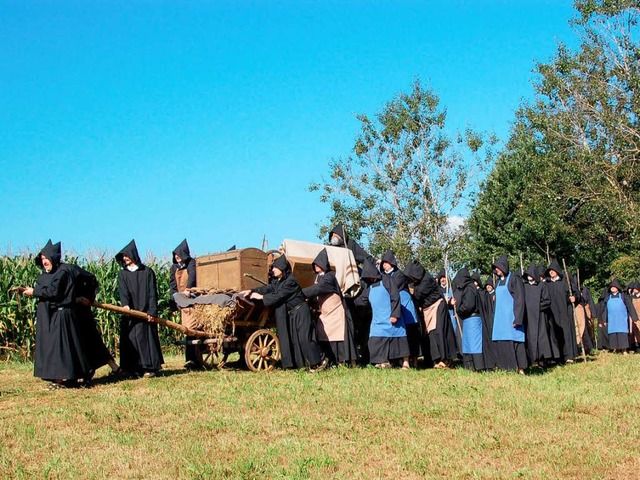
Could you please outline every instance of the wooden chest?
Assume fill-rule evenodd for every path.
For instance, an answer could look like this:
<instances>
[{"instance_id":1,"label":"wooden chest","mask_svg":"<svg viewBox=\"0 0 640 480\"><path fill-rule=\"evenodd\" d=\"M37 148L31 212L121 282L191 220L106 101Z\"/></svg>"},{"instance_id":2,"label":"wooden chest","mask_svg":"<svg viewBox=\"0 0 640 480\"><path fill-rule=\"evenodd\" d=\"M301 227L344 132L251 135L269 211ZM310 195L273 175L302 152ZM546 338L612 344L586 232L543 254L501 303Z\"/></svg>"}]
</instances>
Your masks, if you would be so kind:
<instances>
[{"instance_id":1,"label":"wooden chest","mask_svg":"<svg viewBox=\"0 0 640 480\"><path fill-rule=\"evenodd\" d=\"M243 274L249 274L266 283L268 278L268 271L267 254L258 248L246 248L210 255L201 256L196 259L197 288L210 289L228 289L239 291L258 287L262 284Z\"/></svg>"}]
</instances>

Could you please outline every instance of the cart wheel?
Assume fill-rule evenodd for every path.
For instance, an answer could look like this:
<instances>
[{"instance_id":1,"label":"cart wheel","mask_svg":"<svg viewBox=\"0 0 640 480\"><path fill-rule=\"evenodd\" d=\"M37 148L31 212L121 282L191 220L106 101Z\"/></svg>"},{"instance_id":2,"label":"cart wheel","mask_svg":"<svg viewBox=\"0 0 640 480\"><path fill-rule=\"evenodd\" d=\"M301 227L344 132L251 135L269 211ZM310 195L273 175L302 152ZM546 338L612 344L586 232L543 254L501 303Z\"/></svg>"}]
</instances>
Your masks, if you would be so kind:
<instances>
[{"instance_id":1,"label":"cart wheel","mask_svg":"<svg viewBox=\"0 0 640 480\"><path fill-rule=\"evenodd\" d=\"M201 366L208 370L212 370L213 368L222 369L227 362L228 354L218 351L215 345L211 344L197 344L195 347L197 359Z\"/></svg>"},{"instance_id":2,"label":"cart wheel","mask_svg":"<svg viewBox=\"0 0 640 480\"><path fill-rule=\"evenodd\" d=\"M246 343L244 356L246 364L250 370L255 372L260 371L272 371L277 361L280 360L280 347L278 338L272 331L265 329L261 329L254 332L249 338Z\"/></svg>"}]
</instances>

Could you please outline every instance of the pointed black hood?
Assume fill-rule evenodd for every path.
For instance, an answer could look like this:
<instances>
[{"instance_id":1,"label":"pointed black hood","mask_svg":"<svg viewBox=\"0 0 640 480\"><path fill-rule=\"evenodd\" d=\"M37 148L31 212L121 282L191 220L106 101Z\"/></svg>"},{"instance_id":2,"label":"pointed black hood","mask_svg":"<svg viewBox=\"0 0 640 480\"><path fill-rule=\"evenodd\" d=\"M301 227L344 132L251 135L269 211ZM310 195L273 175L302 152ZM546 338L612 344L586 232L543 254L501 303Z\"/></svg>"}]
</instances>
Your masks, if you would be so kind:
<instances>
[{"instance_id":1,"label":"pointed black hood","mask_svg":"<svg viewBox=\"0 0 640 480\"><path fill-rule=\"evenodd\" d=\"M132 260L136 265L140 266L142 264L137 248L135 240L133 240L119 252L118 252L115 257L116 260L124 269L126 266L122 257L126 256Z\"/></svg>"},{"instance_id":2,"label":"pointed black hood","mask_svg":"<svg viewBox=\"0 0 640 480\"><path fill-rule=\"evenodd\" d=\"M277 268L282 271L284 275L282 276L287 276L291 271L291 266L287 259L285 255L283 254L274 260L272 266Z\"/></svg>"},{"instance_id":3,"label":"pointed black hood","mask_svg":"<svg viewBox=\"0 0 640 480\"><path fill-rule=\"evenodd\" d=\"M499 257L499 258L496 262L492 264L492 268L499 268L504 274L506 277L509 273L509 266L508 259L506 255L503 255Z\"/></svg>"},{"instance_id":4,"label":"pointed black hood","mask_svg":"<svg viewBox=\"0 0 640 480\"><path fill-rule=\"evenodd\" d=\"M381 262L386 262L393 266L395 270L396 267L397 269L398 264L397 260L393 252L390 249L386 251L381 260Z\"/></svg>"},{"instance_id":5,"label":"pointed black hood","mask_svg":"<svg viewBox=\"0 0 640 480\"><path fill-rule=\"evenodd\" d=\"M545 276L549 277L549 271L552 270L556 271L561 278L563 278L564 277L563 270L560 266L557 260L554 259L546 270L545 272Z\"/></svg>"},{"instance_id":6,"label":"pointed black hood","mask_svg":"<svg viewBox=\"0 0 640 480\"><path fill-rule=\"evenodd\" d=\"M529 278L533 279L536 284L539 283L540 279L540 275L538 269L538 268L535 264L531 264L525 272L523 276L524 277L525 281L529 282Z\"/></svg>"},{"instance_id":7,"label":"pointed black hood","mask_svg":"<svg viewBox=\"0 0 640 480\"><path fill-rule=\"evenodd\" d=\"M487 286L492 286L490 287L495 288L493 281L493 278L490 276L488 276L485 282L485 290Z\"/></svg>"},{"instance_id":8,"label":"pointed black hood","mask_svg":"<svg viewBox=\"0 0 640 480\"><path fill-rule=\"evenodd\" d=\"M39 268L44 269L42 262L41 256L45 256L52 264L52 270L56 270L60 264L62 259L61 250L61 243L52 244L51 238L38 254L35 259L35 263Z\"/></svg>"},{"instance_id":9,"label":"pointed black hood","mask_svg":"<svg viewBox=\"0 0 640 480\"><path fill-rule=\"evenodd\" d=\"M612 287L616 287L619 291L619 292L623 292L623 289L621 285L617 279L613 279L607 288L607 291L610 291Z\"/></svg>"},{"instance_id":10,"label":"pointed black hood","mask_svg":"<svg viewBox=\"0 0 640 480\"><path fill-rule=\"evenodd\" d=\"M348 240L345 225L341 222L340 222L334 226L331 230L328 235L328 241L330 244L331 237L333 233L335 233L341 237L343 241L343 246L347 246Z\"/></svg>"},{"instance_id":11,"label":"pointed black hood","mask_svg":"<svg viewBox=\"0 0 640 480\"><path fill-rule=\"evenodd\" d=\"M474 274L470 277L476 282L477 282L480 289L483 289L484 287L480 273L476 271L476 272L472 273Z\"/></svg>"},{"instance_id":12,"label":"pointed black hood","mask_svg":"<svg viewBox=\"0 0 640 480\"><path fill-rule=\"evenodd\" d=\"M459 270L455 276L453 282L457 288L463 288L469 284L473 282L468 269L466 267Z\"/></svg>"},{"instance_id":13,"label":"pointed black hood","mask_svg":"<svg viewBox=\"0 0 640 480\"><path fill-rule=\"evenodd\" d=\"M436 281L439 283L441 278L445 277L446 279L446 273L444 268L442 268L438 273L436 277Z\"/></svg>"},{"instance_id":14,"label":"pointed black hood","mask_svg":"<svg viewBox=\"0 0 640 480\"><path fill-rule=\"evenodd\" d=\"M172 251L172 260L174 264L178 264L175 259L175 255L181 256L183 263L187 263L191 258L190 254L190 250L186 238Z\"/></svg>"},{"instance_id":15,"label":"pointed black hood","mask_svg":"<svg viewBox=\"0 0 640 480\"><path fill-rule=\"evenodd\" d=\"M426 272L424 268L418 260L414 260L405 267L404 272L405 276L411 280L409 281L415 282L419 282L424 276Z\"/></svg>"},{"instance_id":16,"label":"pointed black hood","mask_svg":"<svg viewBox=\"0 0 640 480\"><path fill-rule=\"evenodd\" d=\"M370 282L373 281L381 280L382 277L380 272L377 267L373 263L366 259L363 265L361 276L361 278Z\"/></svg>"},{"instance_id":17,"label":"pointed black hood","mask_svg":"<svg viewBox=\"0 0 640 480\"><path fill-rule=\"evenodd\" d=\"M326 249L322 249L313 261L313 265L317 265L318 266L325 272L331 271L330 270L330 264L328 258L327 250Z\"/></svg>"}]
</instances>

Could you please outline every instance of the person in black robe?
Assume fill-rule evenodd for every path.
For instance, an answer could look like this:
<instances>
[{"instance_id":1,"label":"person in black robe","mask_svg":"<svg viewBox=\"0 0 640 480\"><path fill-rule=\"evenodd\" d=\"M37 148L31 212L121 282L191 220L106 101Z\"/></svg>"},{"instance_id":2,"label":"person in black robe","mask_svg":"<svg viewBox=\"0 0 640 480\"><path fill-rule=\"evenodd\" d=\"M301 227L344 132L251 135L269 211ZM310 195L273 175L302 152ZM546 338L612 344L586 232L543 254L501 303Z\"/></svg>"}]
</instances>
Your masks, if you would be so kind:
<instances>
[{"instance_id":1,"label":"person in black robe","mask_svg":"<svg viewBox=\"0 0 640 480\"><path fill-rule=\"evenodd\" d=\"M461 333L458 329L457 321L455 320L454 309L452 301L453 297L453 290L456 286L449 285L447 275L445 270L443 267L438 273L436 277L436 281L439 287L440 292L446 303L450 321L456 342L457 356L461 358L461 344L462 340Z\"/></svg>"},{"instance_id":2,"label":"person in black robe","mask_svg":"<svg viewBox=\"0 0 640 480\"><path fill-rule=\"evenodd\" d=\"M369 332L371 320L371 311L369 305L357 305L354 298L349 297L345 299L351 316L354 330L354 338L359 359L361 364L366 365L369 363L369 355L368 346ZM361 247L358 242L350 238L343 223L340 222L332 228L328 235L328 244L337 247L348 248L353 254L359 273L361 273L363 262L368 261L375 264L377 260ZM361 292L366 286L361 282Z\"/></svg>"},{"instance_id":3,"label":"person in black robe","mask_svg":"<svg viewBox=\"0 0 640 480\"><path fill-rule=\"evenodd\" d=\"M609 350L609 343L608 338L607 329L602 319L603 315L603 311L606 307L605 298L608 293L608 288L604 288L602 292L598 298L598 303L596 304L596 308L598 320L598 326L597 339L598 349L603 350Z\"/></svg>"},{"instance_id":4,"label":"person in black robe","mask_svg":"<svg viewBox=\"0 0 640 480\"><path fill-rule=\"evenodd\" d=\"M302 290L292 273L290 264L285 255L280 255L272 264L271 271L274 281L270 284L249 290L241 291L240 295L257 300L262 300L264 305L275 309L277 335L280 343L281 357L281 364L284 369L300 369L308 365L311 372L323 371L330 361L323 353L316 339L316 330L309 307Z\"/></svg>"},{"instance_id":5,"label":"person in black robe","mask_svg":"<svg viewBox=\"0 0 640 480\"><path fill-rule=\"evenodd\" d=\"M398 267L398 263L394 253L390 250L386 251L381 260L380 266L382 273L391 276L396 283L401 300L402 310L402 318L404 322L410 351L410 363L413 368L417 368L418 364L418 359L421 355L421 348L420 327L418 321L416 307L409 292L407 279L403 272Z\"/></svg>"},{"instance_id":6,"label":"person in black robe","mask_svg":"<svg viewBox=\"0 0 640 480\"><path fill-rule=\"evenodd\" d=\"M422 350L425 362L432 365L436 368L447 368L451 366L451 362L457 358L457 350L455 336L450 320L446 302L441 294L439 286L431 274L426 271L419 261L415 260L405 267L404 274L413 286L413 297L415 306L422 311L423 320L421 324L422 330Z\"/></svg>"},{"instance_id":7,"label":"person in black robe","mask_svg":"<svg viewBox=\"0 0 640 480\"><path fill-rule=\"evenodd\" d=\"M90 377L91 365L82 344L82 335L79 329L79 321L76 315L73 277L67 268L61 268L61 243L52 244L50 239L35 259L35 264L44 271L37 279L34 288L28 287L22 291L23 295L37 297L36 324L36 340L34 360L34 376L50 382L49 389L79 386L79 380Z\"/></svg>"},{"instance_id":8,"label":"person in black robe","mask_svg":"<svg viewBox=\"0 0 640 480\"><path fill-rule=\"evenodd\" d=\"M546 284L540 281L540 276L536 265L531 264L524 274L525 306L526 339L527 353L531 364L537 364L541 367L544 367L546 363L554 358L547 326L547 313L550 307L551 302Z\"/></svg>"},{"instance_id":9,"label":"person in black robe","mask_svg":"<svg viewBox=\"0 0 640 480\"><path fill-rule=\"evenodd\" d=\"M164 362L159 337L157 320L158 312L158 298L156 277L154 271L142 263L134 239L116 255L116 260L122 267L118 275L118 291L121 305L126 308L143 312L147 314L147 321L130 316L122 315L120 323L120 362L123 369L133 376L147 378L154 377L161 368Z\"/></svg>"},{"instance_id":10,"label":"person in black robe","mask_svg":"<svg viewBox=\"0 0 640 480\"><path fill-rule=\"evenodd\" d=\"M636 353L640 352L640 321L634 321L631 326L630 343L630 349ZM630 285L631 291L630 300L631 298L631 303L636 314L640 319L640 282L632 282Z\"/></svg>"},{"instance_id":11,"label":"person in black robe","mask_svg":"<svg viewBox=\"0 0 640 480\"><path fill-rule=\"evenodd\" d=\"M339 286L335 273L331 270L326 249L323 249L313 261L312 265L316 273L316 277L313 285L303 289L303 293L307 299L312 300L318 306L320 318L327 317L327 322L333 324L341 319L344 323L342 335L343 340L331 341L328 333L325 329L319 330L323 323L322 320L315 322L318 328L317 336L326 356L333 365L344 364L354 366L357 359L352 318ZM322 340L323 336L327 339Z\"/></svg>"},{"instance_id":12,"label":"person in black robe","mask_svg":"<svg viewBox=\"0 0 640 480\"><path fill-rule=\"evenodd\" d=\"M486 323L482 317L482 302L467 268L463 268L455 275L453 282L454 288L452 303L461 325L462 340L461 347L464 368L476 371L483 371L491 368L485 358L485 354L488 350L490 345L490 333L487 329Z\"/></svg>"},{"instance_id":13,"label":"person in black robe","mask_svg":"<svg viewBox=\"0 0 640 480\"><path fill-rule=\"evenodd\" d=\"M579 299L575 286L572 286L572 291L576 294L571 296L568 284L557 261L553 260L549 267L545 272L546 278L545 282L547 285L551 302L550 309L550 332L552 343L552 349L555 344L554 355L557 355L557 360L562 363L573 363L574 359L578 356L578 345L576 339L576 331L573 306Z\"/></svg>"},{"instance_id":14,"label":"person in black robe","mask_svg":"<svg viewBox=\"0 0 640 480\"><path fill-rule=\"evenodd\" d=\"M602 315L600 320L608 334L608 349L614 352L628 353L630 328L629 330L629 318L633 322L638 322L638 317L630 297L623 289L618 281L614 279L607 288L603 303Z\"/></svg>"},{"instance_id":15,"label":"person in black robe","mask_svg":"<svg viewBox=\"0 0 640 480\"><path fill-rule=\"evenodd\" d=\"M594 340L592 335L593 331L593 301L589 289L583 285L579 285L576 279L575 283L576 285L576 291L578 291L576 308L580 308L580 315L584 317L584 330L582 333L582 338L580 339L586 355L591 354L594 347Z\"/></svg>"},{"instance_id":16,"label":"person in black robe","mask_svg":"<svg viewBox=\"0 0 640 480\"><path fill-rule=\"evenodd\" d=\"M124 370L117 364L114 357L104 343L90 304L95 301L99 288L99 284L95 275L77 265L63 263L59 267L66 269L72 277L74 285L74 295L76 299L73 306L78 320L78 330L80 334L82 344L91 368L85 379L85 386L89 385L90 380L97 369L107 364L111 369L110 375L118 376L124 374Z\"/></svg>"},{"instance_id":17,"label":"person in black robe","mask_svg":"<svg viewBox=\"0 0 640 480\"><path fill-rule=\"evenodd\" d=\"M172 251L172 263L170 271L170 308L172 312L180 312L181 319L181 323L188 328L193 328L192 311L190 307L182 309L177 305L174 299L174 295L180 293L190 296L187 289L196 288L196 261L191 257L189 248L186 238ZM203 368L198 362L198 357L196 351L196 346L191 343L197 337L185 336L185 361L184 368L188 370L199 370Z\"/></svg>"},{"instance_id":18,"label":"person in black robe","mask_svg":"<svg viewBox=\"0 0 640 480\"><path fill-rule=\"evenodd\" d=\"M484 286L485 294L484 301L485 305L485 309L487 313L487 321L493 329L493 319L495 308L495 288L493 279L490 275L486 280Z\"/></svg>"},{"instance_id":19,"label":"person in black robe","mask_svg":"<svg viewBox=\"0 0 640 480\"><path fill-rule=\"evenodd\" d=\"M342 223L337 223L329 233L328 244L334 246L347 248L352 251L355 260L358 266L361 268L365 260L376 263L376 259L367 252L354 240L348 237L345 227Z\"/></svg>"},{"instance_id":20,"label":"person in black robe","mask_svg":"<svg viewBox=\"0 0 640 480\"><path fill-rule=\"evenodd\" d=\"M493 346L499 368L505 370L512 370L524 375L524 369L528 366L525 342L525 329L524 325L525 305L525 292L522 277L509 270L507 255L503 255L492 265L497 277L495 288L496 292L496 299L492 335Z\"/></svg>"}]
</instances>

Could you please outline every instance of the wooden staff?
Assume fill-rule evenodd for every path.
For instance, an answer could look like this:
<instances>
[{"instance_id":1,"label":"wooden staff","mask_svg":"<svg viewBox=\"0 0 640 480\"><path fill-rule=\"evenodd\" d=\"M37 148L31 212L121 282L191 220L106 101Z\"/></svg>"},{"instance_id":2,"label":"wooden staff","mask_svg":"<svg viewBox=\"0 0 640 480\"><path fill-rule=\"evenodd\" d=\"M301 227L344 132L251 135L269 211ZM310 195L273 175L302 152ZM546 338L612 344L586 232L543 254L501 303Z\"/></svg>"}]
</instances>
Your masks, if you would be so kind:
<instances>
[{"instance_id":1,"label":"wooden staff","mask_svg":"<svg viewBox=\"0 0 640 480\"><path fill-rule=\"evenodd\" d=\"M148 319L148 314L143 312L122 307L110 304L102 303L94 301L89 304L93 307L122 314L123 315L146 320ZM204 332L191 329L181 324L176 323L172 321L160 318L156 318L156 323L169 328L179 331L185 335L201 338L206 338L210 336Z\"/></svg>"},{"instance_id":2,"label":"wooden staff","mask_svg":"<svg viewBox=\"0 0 640 480\"><path fill-rule=\"evenodd\" d=\"M521 273L522 277L524 275L523 260L523 254L521 251L519 254L520 259Z\"/></svg>"},{"instance_id":3,"label":"wooden staff","mask_svg":"<svg viewBox=\"0 0 640 480\"><path fill-rule=\"evenodd\" d=\"M496 280L497 280L494 267L493 266L494 264L495 266L495 257L496 256L492 257L492 268L491 267L492 273L492 278L494 290L495 290L496 286Z\"/></svg>"},{"instance_id":4,"label":"wooden staff","mask_svg":"<svg viewBox=\"0 0 640 480\"><path fill-rule=\"evenodd\" d=\"M97 302L95 301L87 303L78 299L75 301L80 304L91 306L102 309L145 320L148 320L148 314L140 311L129 309L115 305ZM156 323L169 328L179 331L185 335L201 338L207 338L210 336L204 332L191 329L181 324L176 323L172 321L160 318L156 318ZM22 294L27 287L11 287L9 291Z\"/></svg>"},{"instance_id":5,"label":"wooden staff","mask_svg":"<svg viewBox=\"0 0 640 480\"><path fill-rule=\"evenodd\" d=\"M453 300L453 290L448 271L448 255L445 255L445 276L447 283L447 287L451 293L451 297ZM462 328L460 320L458 316L457 309L455 304L453 304L454 313L454 317L458 326L458 329L460 333L460 337L462 340Z\"/></svg>"},{"instance_id":6,"label":"wooden staff","mask_svg":"<svg viewBox=\"0 0 640 480\"><path fill-rule=\"evenodd\" d=\"M571 283L566 265L564 258L562 259L565 278L566 278L569 289L570 296L574 297L573 293ZM574 302L571 302L573 314L574 331L578 332L577 331L576 316L575 306ZM584 361L588 360L587 359L586 354L582 340L581 338L579 344L581 348L581 353ZM577 342L577 337L576 340Z\"/></svg>"}]
</instances>

